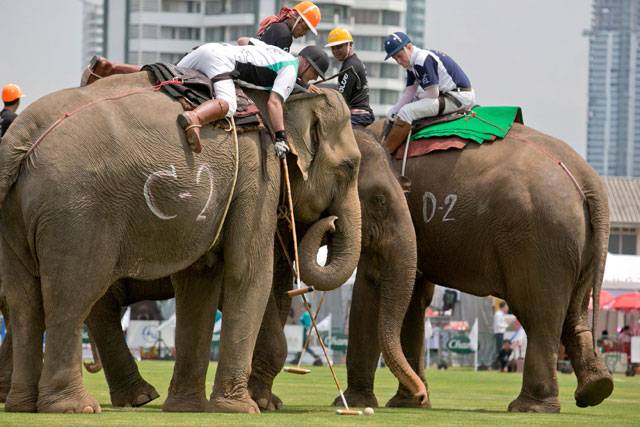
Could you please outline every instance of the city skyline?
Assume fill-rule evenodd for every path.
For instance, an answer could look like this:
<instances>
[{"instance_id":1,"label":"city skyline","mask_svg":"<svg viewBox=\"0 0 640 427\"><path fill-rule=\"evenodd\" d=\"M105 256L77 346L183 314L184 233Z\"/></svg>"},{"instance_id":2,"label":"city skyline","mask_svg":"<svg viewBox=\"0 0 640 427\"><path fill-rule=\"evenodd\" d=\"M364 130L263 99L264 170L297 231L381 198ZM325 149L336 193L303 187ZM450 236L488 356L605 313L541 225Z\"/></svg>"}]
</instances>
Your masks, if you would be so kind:
<instances>
[{"instance_id":1,"label":"city skyline","mask_svg":"<svg viewBox=\"0 0 640 427\"><path fill-rule=\"evenodd\" d=\"M520 105L524 107L525 123L567 141L582 155L586 154L588 47L588 39L581 34L589 27L591 4L582 0L568 0L559 4L550 0L523 0L516 5L507 0L487 0L481 5L469 0L460 1L460 7L452 8L446 0L428 0L427 6L425 47L438 48L452 55L469 74L478 94L479 101L485 105ZM15 40L14 47L6 53L0 66L0 82L21 82L27 96L24 105L52 91L77 85L81 69L84 63L81 59L82 5L81 1L71 1L54 7L51 3L43 0L25 0L14 2L0 0L0 11L26 19L13 19L0 28L0 34L5 39ZM47 80L43 79L35 72L43 61L47 66ZM539 32L539 23L545 21L545 31ZM540 67L540 58L544 58L548 66ZM451 22L466 22L452 28ZM395 85L403 85L402 77L397 79ZM385 65L396 66L388 60ZM558 13L547 13L551 8ZM518 36L505 37L505 33Z\"/></svg>"},{"instance_id":2,"label":"city skyline","mask_svg":"<svg viewBox=\"0 0 640 427\"><path fill-rule=\"evenodd\" d=\"M626 0L593 0L592 26L585 34L589 39L590 48L589 63L589 98L587 148L587 159L599 174L615 176L640 176L640 129L637 125L640 115L640 49L638 43L638 33L640 29L640 8L637 2Z\"/></svg>"}]
</instances>

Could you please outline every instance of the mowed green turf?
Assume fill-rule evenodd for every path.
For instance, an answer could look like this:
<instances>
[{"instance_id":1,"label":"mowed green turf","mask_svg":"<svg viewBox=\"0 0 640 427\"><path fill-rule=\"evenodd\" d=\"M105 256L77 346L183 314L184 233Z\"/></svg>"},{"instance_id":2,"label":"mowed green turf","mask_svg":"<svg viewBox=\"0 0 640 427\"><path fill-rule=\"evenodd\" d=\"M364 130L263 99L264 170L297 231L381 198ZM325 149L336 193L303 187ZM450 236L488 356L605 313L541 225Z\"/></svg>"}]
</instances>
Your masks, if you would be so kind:
<instances>
[{"instance_id":1,"label":"mowed green turf","mask_svg":"<svg viewBox=\"0 0 640 427\"><path fill-rule=\"evenodd\" d=\"M17 425L61 426L66 425L130 425L139 427L191 425L258 426L348 426L352 425L389 426L485 425L490 426L539 425L588 426L640 426L640 377L615 376L615 389L613 395L599 406L586 409L576 408L573 398L575 379L573 375L559 374L562 409L561 414L511 414L506 412L507 404L517 396L521 383L521 375L491 372L476 372L460 369L450 369L446 371L427 370L433 409L426 410L378 408L371 417L338 416L329 405L337 394L328 369L312 367L312 373L305 376L281 373L276 380L275 391L285 402L286 408L281 411L259 415L161 413L161 404L165 397L173 366L173 362L145 361L139 364L143 376L157 388L161 395L159 399L142 408L115 409L111 407L107 388L103 374L83 374L89 391L101 402L103 413L98 415L44 414L17 414L0 412L0 426ZM376 378L376 394L381 405L394 394L397 384L388 369L379 369ZM346 371L344 367L337 367L338 378L346 387ZM213 363L208 376L207 391L209 395L215 366Z\"/></svg>"}]
</instances>

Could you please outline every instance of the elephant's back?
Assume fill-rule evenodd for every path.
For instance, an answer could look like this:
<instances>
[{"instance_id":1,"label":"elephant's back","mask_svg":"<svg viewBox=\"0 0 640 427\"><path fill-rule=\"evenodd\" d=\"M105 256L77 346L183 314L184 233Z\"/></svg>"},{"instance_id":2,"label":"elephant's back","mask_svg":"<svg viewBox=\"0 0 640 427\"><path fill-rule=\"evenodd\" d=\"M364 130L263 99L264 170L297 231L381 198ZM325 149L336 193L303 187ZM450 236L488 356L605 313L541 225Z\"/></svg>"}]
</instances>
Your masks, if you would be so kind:
<instances>
[{"instance_id":1,"label":"elephant's back","mask_svg":"<svg viewBox=\"0 0 640 427\"><path fill-rule=\"evenodd\" d=\"M427 261L422 267L435 274L431 279L461 287L471 283L467 289L476 293L485 286L484 293L499 292L494 288L487 288L487 278L500 278L500 258L519 252L524 253L535 249L541 258L537 262L552 262L553 258L562 256L571 262L565 251L579 251L584 240L586 219L580 193L564 169L558 165L557 159L576 167L579 175L583 173L582 160L570 147L560 141L520 125L515 125L508 137L488 144L479 145L471 143L463 150L451 150L413 159L409 162L407 173L412 182L408 200L416 228L421 263Z\"/></svg>"},{"instance_id":2,"label":"elephant's back","mask_svg":"<svg viewBox=\"0 0 640 427\"><path fill-rule=\"evenodd\" d=\"M161 238L157 244L132 243L122 250L128 259L149 259L149 253L163 254L158 260L180 259L179 249L187 245L206 247L220 221L232 187L236 158L233 140L227 132L209 126L202 131L204 150L196 156L190 149L176 120L183 107L163 93L152 90L145 72L131 75L114 76L86 87L58 92L40 100L30 114L37 118L39 124L28 132L30 138L37 138L65 112L74 112L48 133L22 162L21 172L11 199L21 206L21 215L37 229L60 230L78 223L107 224L114 238L142 242ZM241 137L240 150L245 150L244 160L258 149Z\"/></svg>"}]
</instances>

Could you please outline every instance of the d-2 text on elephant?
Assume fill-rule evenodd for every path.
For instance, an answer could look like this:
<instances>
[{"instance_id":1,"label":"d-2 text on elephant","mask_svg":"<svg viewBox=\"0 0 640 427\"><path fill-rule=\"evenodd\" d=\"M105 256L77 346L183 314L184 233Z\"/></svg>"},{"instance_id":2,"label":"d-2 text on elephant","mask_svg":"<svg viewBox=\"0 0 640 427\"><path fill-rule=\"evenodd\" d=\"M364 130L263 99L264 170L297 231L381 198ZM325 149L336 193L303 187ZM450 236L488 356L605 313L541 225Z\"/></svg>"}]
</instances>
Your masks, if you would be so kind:
<instances>
[{"instance_id":1,"label":"d-2 text on elephant","mask_svg":"<svg viewBox=\"0 0 640 427\"><path fill-rule=\"evenodd\" d=\"M210 409L218 411L257 412L257 407L248 395L247 386L253 349L271 286L274 235L280 188L279 162L270 147L263 147L256 133L241 134L236 155L231 134L219 129L204 129L205 150L193 156L175 119L182 109L179 103L151 89L149 78L145 72L101 80L90 86L58 92L38 100L23 112L3 139L0 149L0 232L2 236L2 281L12 319L14 362L11 388L5 408L10 411L99 412L99 405L84 389L80 373L80 326L95 301L119 278L154 279L171 275L176 288L177 324L176 337L177 359L170 391L179 396L190 376L204 380L216 295L209 279L189 267L210 249L219 225L228 210L220 238L213 250L224 252L225 326L222 331L221 354ZM289 157L296 217L304 223L315 223L325 213L338 216L328 269L337 283L318 280L313 271L305 280L322 290L334 287L357 263L360 244L360 215L356 182L360 156L349 126L349 113L339 93L325 90L321 95L291 97L285 118L300 171ZM34 146L34 142L60 117L62 111L75 111ZM47 345L43 360L40 342L43 329L47 329ZM254 93L259 104L266 103L264 94ZM326 221L317 224L326 229Z\"/></svg>"},{"instance_id":2,"label":"d-2 text on elephant","mask_svg":"<svg viewBox=\"0 0 640 427\"><path fill-rule=\"evenodd\" d=\"M560 341L566 346L578 380L575 398L577 406L596 405L612 393L613 385L611 377L593 346L592 332L588 324L587 309L591 290L597 296L601 286L608 242L609 224L607 197L603 184L594 170L573 150L563 142L516 123L504 140L482 145L471 144L463 150L450 150L408 160L406 175L411 181L411 190L407 196L418 244L418 268L424 275L418 283L402 332L403 349L417 372L423 375L424 311L430 300L429 289L434 282L479 296L494 295L505 299L526 330L528 341L522 388L519 397L508 406L510 411L557 412L560 408L555 370ZM348 394L355 403L374 404L373 385L374 360L379 352L372 344L370 348L355 348L348 356ZM416 406L410 394L401 386L388 406ZM370 328L370 318L364 316L350 320L350 334L361 334ZM395 166L399 171L401 162L395 161ZM360 180L368 179L362 173Z\"/></svg>"}]
</instances>

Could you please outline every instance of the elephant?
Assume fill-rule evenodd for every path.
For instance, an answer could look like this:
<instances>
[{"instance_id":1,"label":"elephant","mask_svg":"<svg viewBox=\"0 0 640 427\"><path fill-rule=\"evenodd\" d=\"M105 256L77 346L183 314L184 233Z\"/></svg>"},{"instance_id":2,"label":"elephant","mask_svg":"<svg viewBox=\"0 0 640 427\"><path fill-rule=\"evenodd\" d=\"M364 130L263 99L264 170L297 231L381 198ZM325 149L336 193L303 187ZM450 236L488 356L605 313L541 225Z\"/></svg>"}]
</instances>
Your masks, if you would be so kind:
<instances>
[{"instance_id":1,"label":"elephant","mask_svg":"<svg viewBox=\"0 0 640 427\"><path fill-rule=\"evenodd\" d=\"M347 352L372 346L381 349L388 367L399 380L417 407L430 407L430 403L425 381L407 363L407 357L401 352L400 333L404 317L411 304L416 274L416 238L403 189L392 170L384 150L376 140L375 135L364 128L354 127L353 131L361 153L360 173L358 179L358 188L362 217L362 241L361 256L358 264L349 324L351 344ZM286 280L274 280L274 288L266 310L253 359L251 377L249 383L254 399L262 409L272 410L282 408L282 401L272 393L273 381L285 364L287 353L287 346L283 330L291 302L284 294L290 282L290 277ZM352 333L353 318L369 315L369 329ZM281 257L275 268L279 277L286 277L291 271L285 259ZM371 290L371 295L362 295L363 286ZM375 359L370 366L376 367L379 351ZM310 259L311 253L306 253L304 259Z\"/></svg>"},{"instance_id":2,"label":"elephant","mask_svg":"<svg viewBox=\"0 0 640 427\"><path fill-rule=\"evenodd\" d=\"M378 330L373 334L368 331L358 338L363 342L371 340L384 344L385 359L393 371L408 384L407 389L416 388L416 404L422 396L425 406L431 405L423 385L425 379L417 377L400 351L400 328L412 294L415 278L416 246L413 227L402 189L396 180L384 152L372 135L364 130L355 128L354 133L361 155L360 176L368 176L366 180L357 180L362 216L362 259L367 261L358 265L355 300L364 282L375 289L375 295L394 303L389 307L381 307L378 314ZM169 280L148 284L128 279L117 282L94 306L86 322L99 350L114 406L141 406L157 397L157 391L142 378L122 336L119 319L122 306L145 299L159 299L173 297L173 288ZM291 270L281 245L275 244L274 282L254 353L249 384L250 394L262 410L273 410L282 408L282 401L270 391L275 377L285 364L287 349L283 328L291 302L285 292L291 288L292 278ZM288 250L292 250L285 223L281 223L279 232ZM371 305L364 301L362 305L353 304L351 310L357 312L369 310ZM304 224L300 225L300 234L304 234Z\"/></svg>"},{"instance_id":3,"label":"elephant","mask_svg":"<svg viewBox=\"0 0 640 427\"><path fill-rule=\"evenodd\" d=\"M114 283L108 290L95 304L85 322L87 326L96 363L92 364L85 363L85 368L92 373L99 372L104 365L105 376L110 387L111 404L116 407L133 406L141 406L159 397L155 388L141 377L134 360L128 348L121 329L120 317L122 307L144 300L162 300L174 297L174 290L170 277L149 281L142 281L131 279L121 279ZM12 361L12 339L8 333L0 349L0 402L5 402L11 383ZM4 298L0 298L0 310L9 324L8 313Z\"/></svg>"},{"instance_id":4,"label":"elephant","mask_svg":"<svg viewBox=\"0 0 640 427\"><path fill-rule=\"evenodd\" d=\"M224 129L210 126L202 130L207 145L200 155L192 153L176 120L183 106L154 88L147 72L113 76L86 87L63 90L43 97L29 106L13 124L0 146L0 275L12 320L14 362L11 387L5 406L6 411L74 412L99 413L100 405L83 387L80 366L80 327L95 302L119 279L153 280L171 275L176 297L176 362L165 410L183 410L182 402L198 399L209 411L259 413L247 389L253 351L272 284L274 234L281 189L280 165L269 143L256 132L240 133L237 140ZM286 104L285 119L292 154L287 160L296 219L321 235L335 227L329 244L330 262L323 269L304 270L309 263L302 259L300 274L305 282L320 290L330 290L342 284L356 266L360 250L360 209L357 186L360 155L349 122L349 112L339 92L324 89L318 94L292 95ZM217 274L222 274L225 324L221 336L221 355L209 403L203 394L214 315L220 287L212 286ZM267 92L247 91L264 112ZM203 272L192 265L206 254L213 267ZM47 330L46 352L42 353L41 336Z\"/></svg>"},{"instance_id":5,"label":"elephant","mask_svg":"<svg viewBox=\"0 0 640 427\"><path fill-rule=\"evenodd\" d=\"M424 312L431 299L434 283L479 296L493 295L505 300L525 329L528 339L521 393L508 407L508 411L558 412L560 408L556 375L556 361L560 343L565 345L578 380L574 398L578 407L598 405L613 392L612 378L593 344L593 331L588 324L587 315L590 291L596 300L601 287L608 243L609 221L607 194L598 174L566 143L516 122L504 139L481 145L471 143L464 150L448 150L408 160L404 180L411 183L407 198L417 238L417 267L420 274L402 331L402 347L415 371L424 379ZM356 405L376 406L377 402L373 390L373 381L379 349L374 341L363 342L357 338L370 329L376 310L353 313L350 318L350 338L355 337L357 345L348 347L348 403ZM354 307L366 304L377 307L385 303L375 296L371 288L354 289ZM402 384L387 406L416 406L410 392ZM394 168L400 172L401 161L393 160ZM382 126L379 120L374 125L377 133ZM359 180L366 180L366 173L361 172Z\"/></svg>"}]
</instances>

